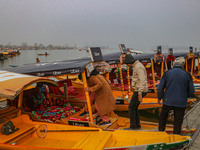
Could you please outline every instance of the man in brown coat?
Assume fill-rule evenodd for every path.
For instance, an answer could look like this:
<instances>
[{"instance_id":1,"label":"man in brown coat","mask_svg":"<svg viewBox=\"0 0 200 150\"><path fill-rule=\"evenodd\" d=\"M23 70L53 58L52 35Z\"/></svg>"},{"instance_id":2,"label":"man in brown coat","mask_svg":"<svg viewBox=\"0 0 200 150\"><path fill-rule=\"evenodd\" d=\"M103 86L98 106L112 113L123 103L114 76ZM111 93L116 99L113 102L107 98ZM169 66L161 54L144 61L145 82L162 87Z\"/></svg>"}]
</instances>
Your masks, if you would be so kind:
<instances>
[{"instance_id":1,"label":"man in brown coat","mask_svg":"<svg viewBox=\"0 0 200 150\"><path fill-rule=\"evenodd\" d=\"M88 86L85 90L89 91L90 92L95 92L95 102L96 108L103 121L103 122L98 125L110 125L111 123L109 119L108 118L108 114L112 112L116 107L115 99L112 93L112 91L108 82L105 78L104 76L100 75L98 71L95 68L90 75L90 76L88 79Z\"/></svg>"}]
</instances>

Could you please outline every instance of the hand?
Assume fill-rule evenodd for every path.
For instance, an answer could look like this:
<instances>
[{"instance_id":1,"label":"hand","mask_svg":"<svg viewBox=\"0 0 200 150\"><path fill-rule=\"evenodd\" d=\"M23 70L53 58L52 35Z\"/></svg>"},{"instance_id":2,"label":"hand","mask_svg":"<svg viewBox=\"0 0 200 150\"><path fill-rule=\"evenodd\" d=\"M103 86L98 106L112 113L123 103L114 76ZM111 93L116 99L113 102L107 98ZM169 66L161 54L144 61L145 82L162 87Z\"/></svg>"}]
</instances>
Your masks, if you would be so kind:
<instances>
[{"instance_id":1,"label":"hand","mask_svg":"<svg viewBox=\"0 0 200 150\"><path fill-rule=\"evenodd\" d=\"M158 99L158 104L161 105L161 101L162 100Z\"/></svg>"},{"instance_id":2,"label":"hand","mask_svg":"<svg viewBox=\"0 0 200 150\"><path fill-rule=\"evenodd\" d=\"M141 103L143 99L141 94L138 94L138 99Z\"/></svg>"},{"instance_id":3,"label":"hand","mask_svg":"<svg viewBox=\"0 0 200 150\"><path fill-rule=\"evenodd\" d=\"M89 87L87 87L86 86L85 91L89 91Z\"/></svg>"}]
</instances>

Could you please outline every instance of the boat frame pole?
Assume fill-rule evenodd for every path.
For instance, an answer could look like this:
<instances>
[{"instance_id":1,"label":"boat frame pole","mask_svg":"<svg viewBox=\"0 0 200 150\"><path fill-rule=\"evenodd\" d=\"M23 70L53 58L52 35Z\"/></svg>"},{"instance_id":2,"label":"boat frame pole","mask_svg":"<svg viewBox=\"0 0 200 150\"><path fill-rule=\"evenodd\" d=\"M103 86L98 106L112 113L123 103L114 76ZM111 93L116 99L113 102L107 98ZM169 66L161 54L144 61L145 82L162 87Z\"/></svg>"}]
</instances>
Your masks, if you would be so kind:
<instances>
[{"instance_id":1,"label":"boat frame pole","mask_svg":"<svg viewBox=\"0 0 200 150\"><path fill-rule=\"evenodd\" d=\"M162 78L164 70L164 61L162 61L161 66L161 78Z\"/></svg>"},{"instance_id":2,"label":"boat frame pole","mask_svg":"<svg viewBox=\"0 0 200 150\"><path fill-rule=\"evenodd\" d=\"M151 59L151 63L152 71L152 76L153 80L154 92L155 94L157 92L155 83L155 79L154 68L153 59Z\"/></svg>"},{"instance_id":3,"label":"boat frame pole","mask_svg":"<svg viewBox=\"0 0 200 150\"><path fill-rule=\"evenodd\" d=\"M20 116L21 114L22 105L23 99L23 91L19 94L18 103L18 108L19 110L17 116Z\"/></svg>"},{"instance_id":4,"label":"boat frame pole","mask_svg":"<svg viewBox=\"0 0 200 150\"><path fill-rule=\"evenodd\" d=\"M106 78L109 82L110 79L109 78L109 72L106 72Z\"/></svg>"},{"instance_id":5,"label":"boat frame pole","mask_svg":"<svg viewBox=\"0 0 200 150\"><path fill-rule=\"evenodd\" d=\"M186 70L187 72L188 70L188 65L187 58L185 58Z\"/></svg>"},{"instance_id":6,"label":"boat frame pole","mask_svg":"<svg viewBox=\"0 0 200 150\"><path fill-rule=\"evenodd\" d=\"M127 70L128 84L128 100L130 95L131 91L130 80L130 73L129 66L127 66Z\"/></svg>"},{"instance_id":7,"label":"boat frame pole","mask_svg":"<svg viewBox=\"0 0 200 150\"><path fill-rule=\"evenodd\" d=\"M194 58L192 58L191 71L191 75L193 75L194 62Z\"/></svg>"},{"instance_id":8,"label":"boat frame pole","mask_svg":"<svg viewBox=\"0 0 200 150\"><path fill-rule=\"evenodd\" d=\"M93 121L92 110L90 101L89 92L87 91L85 91L85 94L87 103L88 109L90 120L92 123ZM87 84L86 74L85 76L85 71L81 73L82 75L84 87L84 89L89 86Z\"/></svg>"},{"instance_id":9,"label":"boat frame pole","mask_svg":"<svg viewBox=\"0 0 200 150\"><path fill-rule=\"evenodd\" d=\"M122 69L120 63L118 65L120 75L120 79L122 88L122 96L124 99L124 86L122 73Z\"/></svg>"}]
</instances>

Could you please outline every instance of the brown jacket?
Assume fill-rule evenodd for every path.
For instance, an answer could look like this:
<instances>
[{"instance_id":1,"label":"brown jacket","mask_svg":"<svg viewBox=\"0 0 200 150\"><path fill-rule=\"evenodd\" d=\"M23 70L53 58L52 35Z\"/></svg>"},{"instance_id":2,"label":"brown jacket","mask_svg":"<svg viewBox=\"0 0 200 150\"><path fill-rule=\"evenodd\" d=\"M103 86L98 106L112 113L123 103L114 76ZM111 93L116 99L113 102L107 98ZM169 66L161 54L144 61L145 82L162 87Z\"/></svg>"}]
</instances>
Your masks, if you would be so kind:
<instances>
[{"instance_id":1,"label":"brown jacket","mask_svg":"<svg viewBox=\"0 0 200 150\"><path fill-rule=\"evenodd\" d=\"M95 101L99 109L99 110L100 115L104 115L111 112L116 108L115 99L112 93L112 91L108 82L105 78L104 76L97 74L99 75L95 75L91 76L88 80L88 85L90 93L91 92L95 92Z\"/></svg>"},{"instance_id":2,"label":"brown jacket","mask_svg":"<svg viewBox=\"0 0 200 150\"><path fill-rule=\"evenodd\" d=\"M148 92L147 76L146 70L143 64L138 61L140 60L136 60L133 64L132 67L133 71L132 80L132 86L134 90L134 91L138 91L140 93L144 92Z\"/></svg>"}]
</instances>

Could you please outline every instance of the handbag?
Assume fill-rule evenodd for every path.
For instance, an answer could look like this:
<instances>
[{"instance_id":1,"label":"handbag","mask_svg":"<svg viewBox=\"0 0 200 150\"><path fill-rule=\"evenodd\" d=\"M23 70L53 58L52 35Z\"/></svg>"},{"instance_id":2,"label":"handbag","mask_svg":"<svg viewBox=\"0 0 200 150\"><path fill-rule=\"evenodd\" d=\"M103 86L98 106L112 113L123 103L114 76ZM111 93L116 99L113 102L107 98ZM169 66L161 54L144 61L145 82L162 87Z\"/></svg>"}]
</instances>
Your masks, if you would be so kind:
<instances>
[{"instance_id":1,"label":"handbag","mask_svg":"<svg viewBox=\"0 0 200 150\"><path fill-rule=\"evenodd\" d=\"M12 121L9 121L3 125L1 130L2 132L2 134L9 135L13 133L18 130L20 129L18 128L15 129L15 126L14 126Z\"/></svg>"}]
</instances>

